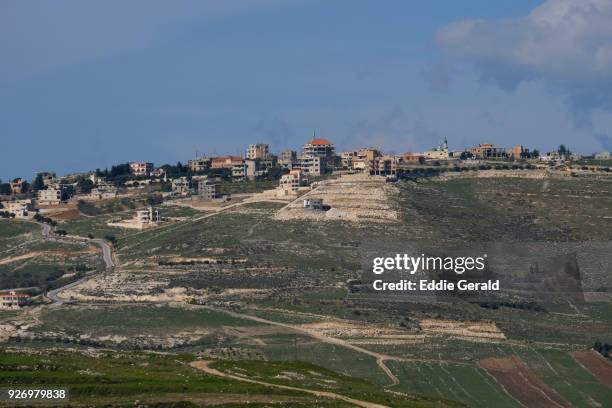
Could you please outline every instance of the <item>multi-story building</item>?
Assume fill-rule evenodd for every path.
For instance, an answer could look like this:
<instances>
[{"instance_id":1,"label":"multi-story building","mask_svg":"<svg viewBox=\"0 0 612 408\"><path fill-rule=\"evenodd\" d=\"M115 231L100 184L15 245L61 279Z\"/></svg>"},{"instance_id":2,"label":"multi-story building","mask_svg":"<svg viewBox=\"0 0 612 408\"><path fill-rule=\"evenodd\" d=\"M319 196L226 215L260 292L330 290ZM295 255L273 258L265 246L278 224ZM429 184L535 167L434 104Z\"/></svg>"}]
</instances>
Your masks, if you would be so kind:
<instances>
[{"instance_id":1,"label":"multi-story building","mask_svg":"<svg viewBox=\"0 0 612 408\"><path fill-rule=\"evenodd\" d=\"M286 150L282 152L281 152L279 156L278 157L278 164L284 168L291 170L295 165L297 161L297 156L296 151L290 150Z\"/></svg>"},{"instance_id":2,"label":"multi-story building","mask_svg":"<svg viewBox=\"0 0 612 408\"><path fill-rule=\"evenodd\" d=\"M602 151L602 152L594 154L594 159L599 160L609 160L611 157L610 153L606 151Z\"/></svg>"},{"instance_id":3,"label":"multi-story building","mask_svg":"<svg viewBox=\"0 0 612 408\"><path fill-rule=\"evenodd\" d=\"M506 154L509 157L515 160L517 160L529 157L530 153L529 149L526 148L521 145L518 145L511 148L507 149Z\"/></svg>"},{"instance_id":4,"label":"multi-story building","mask_svg":"<svg viewBox=\"0 0 612 408\"><path fill-rule=\"evenodd\" d=\"M247 169L247 165L245 161L246 160L241 159L239 162L235 162L232 166L231 168L232 172L232 179L235 181L242 181L246 180Z\"/></svg>"},{"instance_id":5,"label":"multi-story building","mask_svg":"<svg viewBox=\"0 0 612 408\"><path fill-rule=\"evenodd\" d=\"M161 221L161 216L158 210L154 210L152 206L147 209L143 210L137 210L136 213L135 222L141 224L148 224L157 223Z\"/></svg>"},{"instance_id":6,"label":"multi-story building","mask_svg":"<svg viewBox=\"0 0 612 408\"><path fill-rule=\"evenodd\" d=\"M298 158L298 162L296 166L298 168L309 176L319 176L326 172L326 163L325 159L319 156L313 155L303 155Z\"/></svg>"},{"instance_id":7,"label":"multi-story building","mask_svg":"<svg viewBox=\"0 0 612 408\"><path fill-rule=\"evenodd\" d=\"M326 159L330 157L334 154L335 148L333 144L329 140L321 138L315 138L303 146L303 156L317 156Z\"/></svg>"},{"instance_id":8,"label":"multi-story building","mask_svg":"<svg viewBox=\"0 0 612 408\"><path fill-rule=\"evenodd\" d=\"M60 184L55 186L49 186L47 189L38 191L37 196L38 203L42 205L58 205L67 198L66 191Z\"/></svg>"},{"instance_id":9,"label":"multi-story building","mask_svg":"<svg viewBox=\"0 0 612 408\"><path fill-rule=\"evenodd\" d=\"M507 158L507 154L505 148L501 147L497 147L489 143L479 144L479 146L470 148L470 152L474 155L475 158L480 159L500 159Z\"/></svg>"},{"instance_id":10,"label":"multi-story building","mask_svg":"<svg viewBox=\"0 0 612 408\"><path fill-rule=\"evenodd\" d=\"M195 159L189 160L188 161L188 165L191 171L195 173L200 172L206 171L207 169L211 167L211 158L209 157L203 156Z\"/></svg>"},{"instance_id":11,"label":"multi-story building","mask_svg":"<svg viewBox=\"0 0 612 408\"><path fill-rule=\"evenodd\" d=\"M221 156L217 157L213 157L211 160L211 169L219 169L223 168L228 169L232 169L235 165L239 165L243 164L243 158L236 156Z\"/></svg>"},{"instance_id":12,"label":"multi-story building","mask_svg":"<svg viewBox=\"0 0 612 408\"><path fill-rule=\"evenodd\" d=\"M289 173L282 176L280 180L279 187L280 189L293 192L298 191L300 187L307 186L308 184L308 179L306 175L299 169L292 169Z\"/></svg>"},{"instance_id":13,"label":"multi-story building","mask_svg":"<svg viewBox=\"0 0 612 408\"><path fill-rule=\"evenodd\" d=\"M262 159L269 159L270 157L269 146L266 144L252 144L248 146L246 154L246 158L251 160Z\"/></svg>"},{"instance_id":14,"label":"multi-story building","mask_svg":"<svg viewBox=\"0 0 612 408\"><path fill-rule=\"evenodd\" d=\"M218 185L209 180L200 180L198 183L198 194L202 199L207 200L213 200L219 198Z\"/></svg>"},{"instance_id":15,"label":"multi-story building","mask_svg":"<svg viewBox=\"0 0 612 408\"><path fill-rule=\"evenodd\" d=\"M10 291L6 292L0 292L0 309L18 309L29 304L31 299L29 295L25 294L18 293L15 291Z\"/></svg>"},{"instance_id":16,"label":"multi-story building","mask_svg":"<svg viewBox=\"0 0 612 408\"><path fill-rule=\"evenodd\" d=\"M24 193L26 182L25 180L21 178L16 178L18 179L14 179L10 184L12 194L19 194Z\"/></svg>"},{"instance_id":17,"label":"multi-story building","mask_svg":"<svg viewBox=\"0 0 612 408\"><path fill-rule=\"evenodd\" d=\"M96 187L92 188L89 195L89 198L97 200L115 198L118 193L118 189L111 185L105 183L101 183Z\"/></svg>"},{"instance_id":18,"label":"multi-story building","mask_svg":"<svg viewBox=\"0 0 612 408\"><path fill-rule=\"evenodd\" d=\"M35 207L30 199L25 200L20 200L14 201L4 202L4 207L3 211L6 211L15 215L16 218L25 218L33 216L36 211Z\"/></svg>"},{"instance_id":19,"label":"multi-story building","mask_svg":"<svg viewBox=\"0 0 612 408\"><path fill-rule=\"evenodd\" d=\"M181 196L187 195L190 191L190 181L185 177L182 177L174 179L171 182L172 188L172 192L178 195L183 195Z\"/></svg>"},{"instance_id":20,"label":"multi-story building","mask_svg":"<svg viewBox=\"0 0 612 408\"><path fill-rule=\"evenodd\" d=\"M354 151L345 151L340 153L340 155L342 162L342 167L346 169L352 169L353 167L353 160L357 158L358 152Z\"/></svg>"},{"instance_id":21,"label":"multi-story building","mask_svg":"<svg viewBox=\"0 0 612 408\"><path fill-rule=\"evenodd\" d=\"M129 164L131 173L137 176L149 176L154 169L154 167L153 163L145 162L132 162Z\"/></svg>"},{"instance_id":22,"label":"multi-story building","mask_svg":"<svg viewBox=\"0 0 612 408\"><path fill-rule=\"evenodd\" d=\"M39 174L42 178L43 183L46 187L56 182L56 173L51 171L43 171L37 173L37 177Z\"/></svg>"},{"instance_id":23,"label":"multi-story building","mask_svg":"<svg viewBox=\"0 0 612 408\"><path fill-rule=\"evenodd\" d=\"M370 162L370 175L376 175L387 176L396 175L397 165L397 161L395 157L388 155L384 155L376 158Z\"/></svg>"}]
</instances>

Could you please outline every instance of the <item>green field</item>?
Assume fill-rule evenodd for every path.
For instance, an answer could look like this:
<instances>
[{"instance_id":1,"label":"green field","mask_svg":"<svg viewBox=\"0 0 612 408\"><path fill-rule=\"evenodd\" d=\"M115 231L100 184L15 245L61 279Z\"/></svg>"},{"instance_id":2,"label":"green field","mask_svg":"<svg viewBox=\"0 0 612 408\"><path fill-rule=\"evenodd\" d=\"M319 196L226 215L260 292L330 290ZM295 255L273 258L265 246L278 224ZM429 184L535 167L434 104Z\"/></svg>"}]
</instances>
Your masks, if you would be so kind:
<instances>
[{"instance_id":1,"label":"green field","mask_svg":"<svg viewBox=\"0 0 612 408\"><path fill-rule=\"evenodd\" d=\"M411 362L390 362L389 366L400 379L400 385L393 388L412 394L434 396L463 402L470 407L479 408L488 408L493 406L503 408L517 408L521 406L505 392L501 386L483 370L475 366L469 365L460 365L443 362L438 363L434 362L429 363Z\"/></svg>"},{"instance_id":2,"label":"green field","mask_svg":"<svg viewBox=\"0 0 612 408\"><path fill-rule=\"evenodd\" d=\"M261 324L251 320L235 318L224 313L203 309L189 309L159 305L136 305L132 306L110 306L84 307L78 306L44 311L41 317L43 324L41 331L59 329L99 336L112 335L130 335L141 334L170 333L178 331L201 329L216 329L225 326L257 326Z\"/></svg>"}]
</instances>

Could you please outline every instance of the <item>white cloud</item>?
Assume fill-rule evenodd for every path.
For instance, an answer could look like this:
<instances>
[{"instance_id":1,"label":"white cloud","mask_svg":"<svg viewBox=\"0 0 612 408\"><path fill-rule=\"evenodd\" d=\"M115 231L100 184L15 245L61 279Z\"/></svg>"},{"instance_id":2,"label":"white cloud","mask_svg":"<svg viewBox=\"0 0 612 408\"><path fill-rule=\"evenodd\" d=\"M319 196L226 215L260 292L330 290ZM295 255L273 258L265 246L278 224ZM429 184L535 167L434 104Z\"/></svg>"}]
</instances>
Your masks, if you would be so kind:
<instances>
[{"instance_id":1,"label":"white cloud","mask_svg":"<svg viewBox=\"0 0 612 408\"><path fill-rule=\"evenodd\" d=\"M590 114L596 108L612 111L612 0L548 0L523 18L492 21L478 20L467 20L453 23L441 29L437 34L437 41L455 62L474 65L482 82L494 83L507 90L513 90L523 82L540 81L566 95L577 125L591 127Z\"/></svg>"}]
</instances>

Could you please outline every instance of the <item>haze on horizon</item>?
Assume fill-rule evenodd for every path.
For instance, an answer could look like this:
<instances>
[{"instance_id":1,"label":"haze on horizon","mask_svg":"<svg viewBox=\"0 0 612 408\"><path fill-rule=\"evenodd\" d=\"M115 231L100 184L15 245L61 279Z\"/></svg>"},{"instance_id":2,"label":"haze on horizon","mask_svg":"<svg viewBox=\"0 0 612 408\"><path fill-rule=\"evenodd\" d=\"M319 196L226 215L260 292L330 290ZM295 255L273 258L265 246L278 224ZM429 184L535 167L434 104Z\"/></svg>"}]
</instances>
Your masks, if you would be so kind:
<instances>
[{"instance_id":1,"label":"haze on horizon","mask_svg":"<svg viewBox=\"0 0 612 408\"><path fill-rule=\"evenodd\" d=\"M260 0L102 1L34 1L6 0L0 3L0 132L1 138L0 179L32 178L36 171L55 170L60 174L101 168L132 160L148 160L157 164L183 162L199 154L243 154L248 143L268 143L275 152L288 148L299 149L313 134L333 140L339 150L368 145L399 153L430 148L446 137L453 150L488 141L503 146L520 144L546 152L562 143L583 154L612 148L612 0L545 0L385 1Z\"/></svg>"}]
</instances>

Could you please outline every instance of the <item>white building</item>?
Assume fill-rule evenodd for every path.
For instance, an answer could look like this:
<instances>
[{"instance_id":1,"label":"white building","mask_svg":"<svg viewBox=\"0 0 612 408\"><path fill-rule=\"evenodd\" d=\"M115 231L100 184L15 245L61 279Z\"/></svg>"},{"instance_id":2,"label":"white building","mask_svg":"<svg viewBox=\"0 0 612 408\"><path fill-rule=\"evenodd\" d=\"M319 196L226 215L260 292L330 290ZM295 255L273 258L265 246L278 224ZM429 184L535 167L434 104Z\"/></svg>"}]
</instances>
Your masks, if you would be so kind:
<instances>
[{"instance_id":1,"label":"white building","mask_svg":"<svg viewBox=\"0 0 612 408\"><path fill-rule=\"evenodd\" d=\"M36 210L34 204L33 206L32 200L27 199L25 200L9 201L3 203L4 209L1 211L6 211L15 215L16 218L26 218L31 217L35 214Z\"/></svg>"},{"instance_id":2,"label":"white building","mask_svg":"<svg viewBox=\"0 0 612 408\"><path fill-rule=\"evenodd\" d=\"M300 187L307 186L308 184L308 179L306 175L299 169L292 169L289 174L282 175L280 180L279 187L282 190L293 192L298 191Z\"/></svg>"},{"instance_id":3,"label":"white building","mask_svg":"<svg viewBox=\"0 0 612 408\"><path fill-rule=\"evenodd\" d=\"M609 152L607 151L603 151L599 153L597 153L594 155L594 159L599 160L610 160L611 157Z\"/></svg>"},{"instance_id":4,"label":"white building","mask_svg":"<svg viewBox=\"0 0 612 408\"><path fill-rule=\"evenodd\" d=\"M335 148L333 144L329 140L321 138L313 138L312 140L303 146L303 155L306 156L314 155L323 158L327 158L331 157L334 153Z\"/></svg>"},{"instance_id":5,"label":"white building","mask_svg":"<svg viewBox=\"0 0 612 408\"><path fill-rule=\"evenodd\" d=\"M29 295L25 294L18 293L14 291L7 292L0 292L0 309L7 309L9 310L14 309L18 309L29 304L31 299Z\"/></svg>"},{"instance_id":6,"label":"white building","mask_svg":"<svg viewBox=\"0 0 612 408\"><path fill-rule=\"evenodd\" d=\"M39 190L37 194L38 203L42 205L59 205L65 198L64 188L59 187L49 187L45 190Z\"/></svg>"},{"instance_id":7,"label":"white building","mask_svg":"<svg viewBox=\"0 0 612 408\"><path fill-rule=\"evenodd\" d=\"M326 168L325 165L325 159L319 156L313 155L303 155L298 158L298 162L297 167L310 176L319 176L325 173Z\"/></svg>"}]
</instances>

